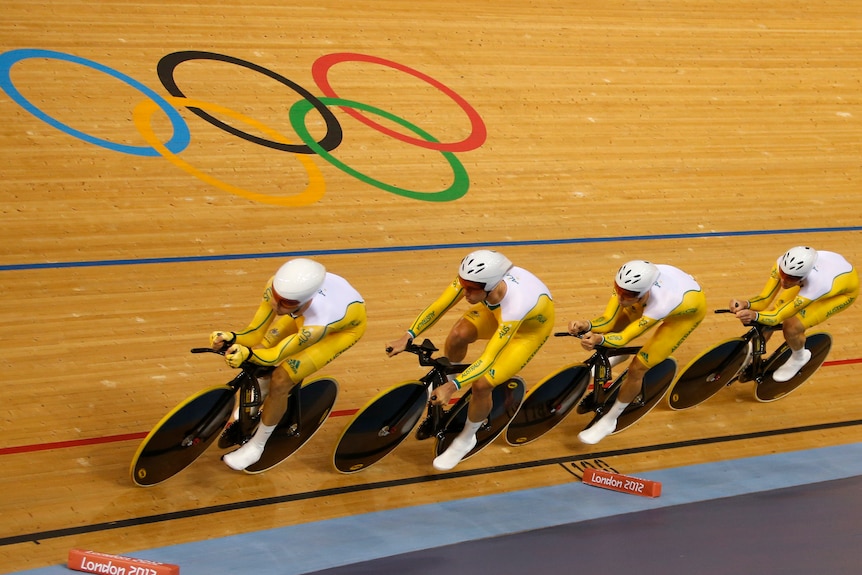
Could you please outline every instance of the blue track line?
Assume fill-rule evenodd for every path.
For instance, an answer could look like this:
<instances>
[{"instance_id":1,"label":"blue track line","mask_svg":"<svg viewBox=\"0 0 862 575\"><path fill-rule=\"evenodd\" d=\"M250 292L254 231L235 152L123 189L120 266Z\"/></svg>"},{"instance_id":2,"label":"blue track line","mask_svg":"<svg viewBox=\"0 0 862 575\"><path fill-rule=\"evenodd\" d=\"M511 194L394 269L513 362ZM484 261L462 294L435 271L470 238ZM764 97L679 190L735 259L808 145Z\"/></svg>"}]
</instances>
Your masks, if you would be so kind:
<instances>
[{"instance_id":1,"label":"blue track line","mask_svg":"<svg viewBox=\"0 0 862 575\"><path fill-rule=\"evenodd\" d=\"M54 262L0 265L0 272L30 270L157 264L184 263L294 257L315 257L331 255L343 255L421 251L468 248L579 244L620 242L625 241L653 241L773 235L849 232L862 232L862 226L839 227L803 228L780 230L755 230L645 235L616 236L587 238L569 238L499 242L483 242L397 246L319 250L307 250L197 256L103 260L70 262Z\"/></svg>"}]
</instances>

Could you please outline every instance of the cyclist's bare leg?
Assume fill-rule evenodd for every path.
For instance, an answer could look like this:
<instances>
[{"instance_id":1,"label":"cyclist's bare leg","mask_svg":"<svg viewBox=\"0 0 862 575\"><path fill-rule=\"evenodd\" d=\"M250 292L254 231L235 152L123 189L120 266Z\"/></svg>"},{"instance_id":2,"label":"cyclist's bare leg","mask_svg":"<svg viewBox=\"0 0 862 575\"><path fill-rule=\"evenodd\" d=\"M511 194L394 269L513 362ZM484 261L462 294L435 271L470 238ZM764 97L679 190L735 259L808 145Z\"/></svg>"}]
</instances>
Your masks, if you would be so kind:
<instances>
[{"instance_id":1,"label":"cyclist's bare leg","mask_svg":"<svg viewBox=\"0 0 862 575\"><path fill-rule=\"evenodd\" d=\"M805 332L805 327L798 316L794 316L782 322L784 338L788 346L792 352L790 358L780 367L773 374L773 379L778 382L786 381L792 378L811 358L811 352L804 347L806 339Z\"/></svg>"},{"instance_id":2,"label":"cyclist's bare leg","mask_svg":"<svg viewBox=\"0 0 862 575\"><path fill-rule=\"evenodd\" d=\"M255 463L260 459L267 441L284 415L287 409L288 394L295 384L284 367L280 366L273 371L271 380L269 393L262 406L261 422L251 439L236 451L226 454L222 458L228 466L236 470L242 470Z\"/></svg>"},{"instance_id":3,"label":"cyclist's bare leg","mask_svg":"<svg viewBox=\"0 0 862 575\"><path fill-rule=\"evenodd\" d=\"M618 393L617 400L627 404L631 403L640 394L643 380L648 368L636 355L629 364L628 371Z\"/></svg>"},{"instance_id":4,"label":"cyclist's bare leg","mask_svg":"<svg viewBox=\"0 0 862 575\"><path fill-rule=\"evenodd\" d=\"M791 350L795 352L803 348L806 340L805 331L805 327L797 316L793 316L782 323L784 338Z\"/></svg>"},{"instance_id":5,"label":"cyclist's bare leg","mask_svg":"<svg viewBox=\"0 0 862 575\"><path fill-rule=\"evenodd\" d=\"M483 422L491 412L492 408L492 396L493 386L483 377L478 380L471 385L471 392L472 396L468 408L468 419L473 422Z\"/></svg>"},{"instance_id":6,"label":"cyclist's bare leg","mask_svg":"<svg viewBox=\"0 0 862 575\"><path fill-rule=\"evenodd\" d=\"M469 345L475 342L478 338L478 332L476 327L473 323L461 317L453 326L450 331L445 342L444 349L444 355L451 361L455 363L462 362L466 356Z\"/></svg>"}]
</instances>

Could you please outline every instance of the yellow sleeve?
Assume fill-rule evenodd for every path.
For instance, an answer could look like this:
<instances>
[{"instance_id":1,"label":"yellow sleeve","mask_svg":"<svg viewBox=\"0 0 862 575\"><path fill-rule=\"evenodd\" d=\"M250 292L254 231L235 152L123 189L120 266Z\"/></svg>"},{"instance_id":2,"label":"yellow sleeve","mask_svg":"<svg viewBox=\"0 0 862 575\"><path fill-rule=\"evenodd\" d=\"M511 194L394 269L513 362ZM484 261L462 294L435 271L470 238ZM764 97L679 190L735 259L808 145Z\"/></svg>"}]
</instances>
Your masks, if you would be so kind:
<instances>
[{"instance_id":1,"label":"yellow sleeve","mask_svg":"<svg viewBox=\"0 0 862 575\"><path fill-rule=\"evenodd\" d=\"M660 321L646 316L642 317L626 326L621 332L615 333L608 333L604 334L604 338L603 346L618 348L624 346L650 329Z\"/></svg>"},{"instance_id":2,"label":"yellow sleeve","mask_svg":"<svg viewBox=\"0 0 862 575\"><path fill-rule=\"evenodd\" d=\"M760 294L749 300L750 309L758 312L766 309L776 296L780 289L780 278L777 264L775 264L772 269L766 284Z\"/></svg>"},{"instance_id":3,"label":"yellow sleeve","mask_svg":"<svg viewBox=\"0 0 862 575\"><path fill-rule=\"evenodd\" d=\"M275 312L267 300L263 299L252 320L246 328L240 332L236 332L236 343L249 347L257 345L263 340L268 327L275 317Z\"/></svg>"},{"instance_id":4,"label":"yellow sleeve","mask_svg":"<svg viewBox=\"0 0 862 575\"><path fill-rule=\"evenodd\" d=\"M480 357L456 377L455 384L458 389L461 389L464 385L469 384L481 377L490 370L501 353L518 329L522 322L520 320L501 323L496 335L490 339Z\"/></svg>"},{"instance_id":5,"label":"yellow sleeve","mask_svg":"<svg viewBox=\"0 0 862 575\"><path fill-rule=\"evenodd\" d=\"M612 296L608 303L605 311L602 316L590 321L590 331L602 334L609 332L618 320L620 312L622 314L622 308L617 297Z\"/></svg>"},{"instance_id":6,"label":"yellow sleeve","mask_svg":"<svg viewBox=\"0 0 862 575\"><path fill-rule=\"evenodd\" d=\"M797 314L802 309L808 306L813 301L806 298L800 297L798 295L780 307L774 310L767 311L757 311L756 321L763 324L772 326L776 325Z\"/></svg>"},{"instance_id":7,"label":"yellow sleeve","mask_svg":"<svg viewBox=\"0 0 862 575\"><path fill-rule=\"evenodd\" d=\"M604 345L608 347L622 347L641 335L657 324L659 320L643 316L637 320L629 323L619 332L610 332L619 320L623 310L616 296L612 296L603 315L591 321L590 331L604 335Z\"/></svg>"},{"instance_id":8,"label":"yellow sleeve","mask_svg":"<svg viewBox=\"0 0 862 575\"><path fill-rule=\"evenodd\" d=\"M412 337L414 338L432 326L450 309L465 296L457 276L454 280L435 301L420 313L408 330Z\"/></svg>"},{"instance_id":9,"label":"yellow sleeve","mask_svg":"<svg viewBox=\"0 0 862 575\"><path fill-rule=\"evenodd\" d=\"M319 342L327 332L327 326L302 326L297 333L287 336L272 347L253 349L249 361L258 365L270 366L280 364L289 357Z\"/></svg>"}]
</instances>

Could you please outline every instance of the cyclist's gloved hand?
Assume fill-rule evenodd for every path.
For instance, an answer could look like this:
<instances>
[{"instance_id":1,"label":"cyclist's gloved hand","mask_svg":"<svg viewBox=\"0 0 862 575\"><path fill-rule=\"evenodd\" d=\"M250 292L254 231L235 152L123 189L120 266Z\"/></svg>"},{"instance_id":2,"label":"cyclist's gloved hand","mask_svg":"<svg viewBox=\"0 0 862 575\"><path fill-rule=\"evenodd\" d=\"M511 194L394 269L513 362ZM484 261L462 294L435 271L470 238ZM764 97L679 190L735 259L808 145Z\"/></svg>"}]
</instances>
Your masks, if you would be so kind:
<instances>
[{"instance_id":1,"label":"cyclist's gloved hand","mask_svg":"<svg viewBox=\"0 0 862 575\"><path fill-rule=\"evenodd\" d=\"M245 346L238 344L234 344L225 352L225 359L228 365L233 368L239 368L251 355L251 349Z\"/></svg>"},{"instance_id":2,"label":"cyclist's gloved hand","mask_svg":"<svg viewBox=\"0 0 862 575\"><path fill-rule=\"evenodd\" d=\"M386 346L385 351L388 356L391 357L404 351L408 345L412 342L412 335L407 331L400 339L391 342Z\"/></svg>"},{"instance_id":3,"label":"cyclist's gloved hand","mask_svg":"<svg viewBox=\"0 0 862 575\"><path fill-rule=\"evenodd\" d=\"M582 348L586 350L591 351L595 349L595 347L603 344L605 340L605 336L603 334L599 334L591 332L588 332L582 336L581 341Z\"/></svg>"},{"instance_id":4,"label":"cyclist's gloved hand","mask_svg":"<svg viewBox=\"0 0 862 575\"><path fill-rule=\"evenodd\" d=\"M585 333L589 331L591 327L591 323L586 320L574 320L568 323L568 332L573 335L577 335Z\"/></svg>"},{"instance_id":5,"label":"cyclist's gloved hand","mask_svg":"<svg viewBox=\"0 0 862 575\"><path fill-rule=\"evenodd\" d=\"M236 335L234 332L226 331L213 331L210 336L210 341L212 349L219 351L232 344L233 344L236 339Z\"/></svg>"},{"instance_id":6,"label":"cyclist's gloved hand","mask_svg":"<svg viewBox=\"0 0 862 575\"><path fill-rule=\"evenodd\" d=\"M447 405L453 395L458 389L452 381L448 381L448 382L434 389L429 401L435 405Z\"/></svg>"}]
</instances>

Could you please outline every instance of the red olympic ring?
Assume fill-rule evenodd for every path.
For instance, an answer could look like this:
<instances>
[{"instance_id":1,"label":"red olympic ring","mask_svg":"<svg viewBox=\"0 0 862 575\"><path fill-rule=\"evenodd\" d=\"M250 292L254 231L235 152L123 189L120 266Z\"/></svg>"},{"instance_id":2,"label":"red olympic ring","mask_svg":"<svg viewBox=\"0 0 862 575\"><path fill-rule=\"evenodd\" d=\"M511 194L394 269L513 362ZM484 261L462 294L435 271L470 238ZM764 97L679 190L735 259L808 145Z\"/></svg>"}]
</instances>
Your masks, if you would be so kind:
<instances>
[{"instance_id":1,"label":"red olympic ring","mask_svg":"<svg viewBox=\"0 0 862 575\"><path fill-rule=\"evenodd\" d=\"M434 142L406 135L373 121L358 110L346 107L340 107L344 112L372 128L398 140L420 147L437 151L460 152L476 149L484 143L487 137L487 129L480 115L464 98L437 80L423 73L399 63L379 57L355 53L333 53L319 57L312 65L312 77L325 96L333 98L340 98L329 83L327 75L332 66L340 62L357 61L375 63L401 71L420 79L440 90L455 102L467 115L470 121L472 130L468 137L458 142Z\"/></svg>"}]
</instances>

